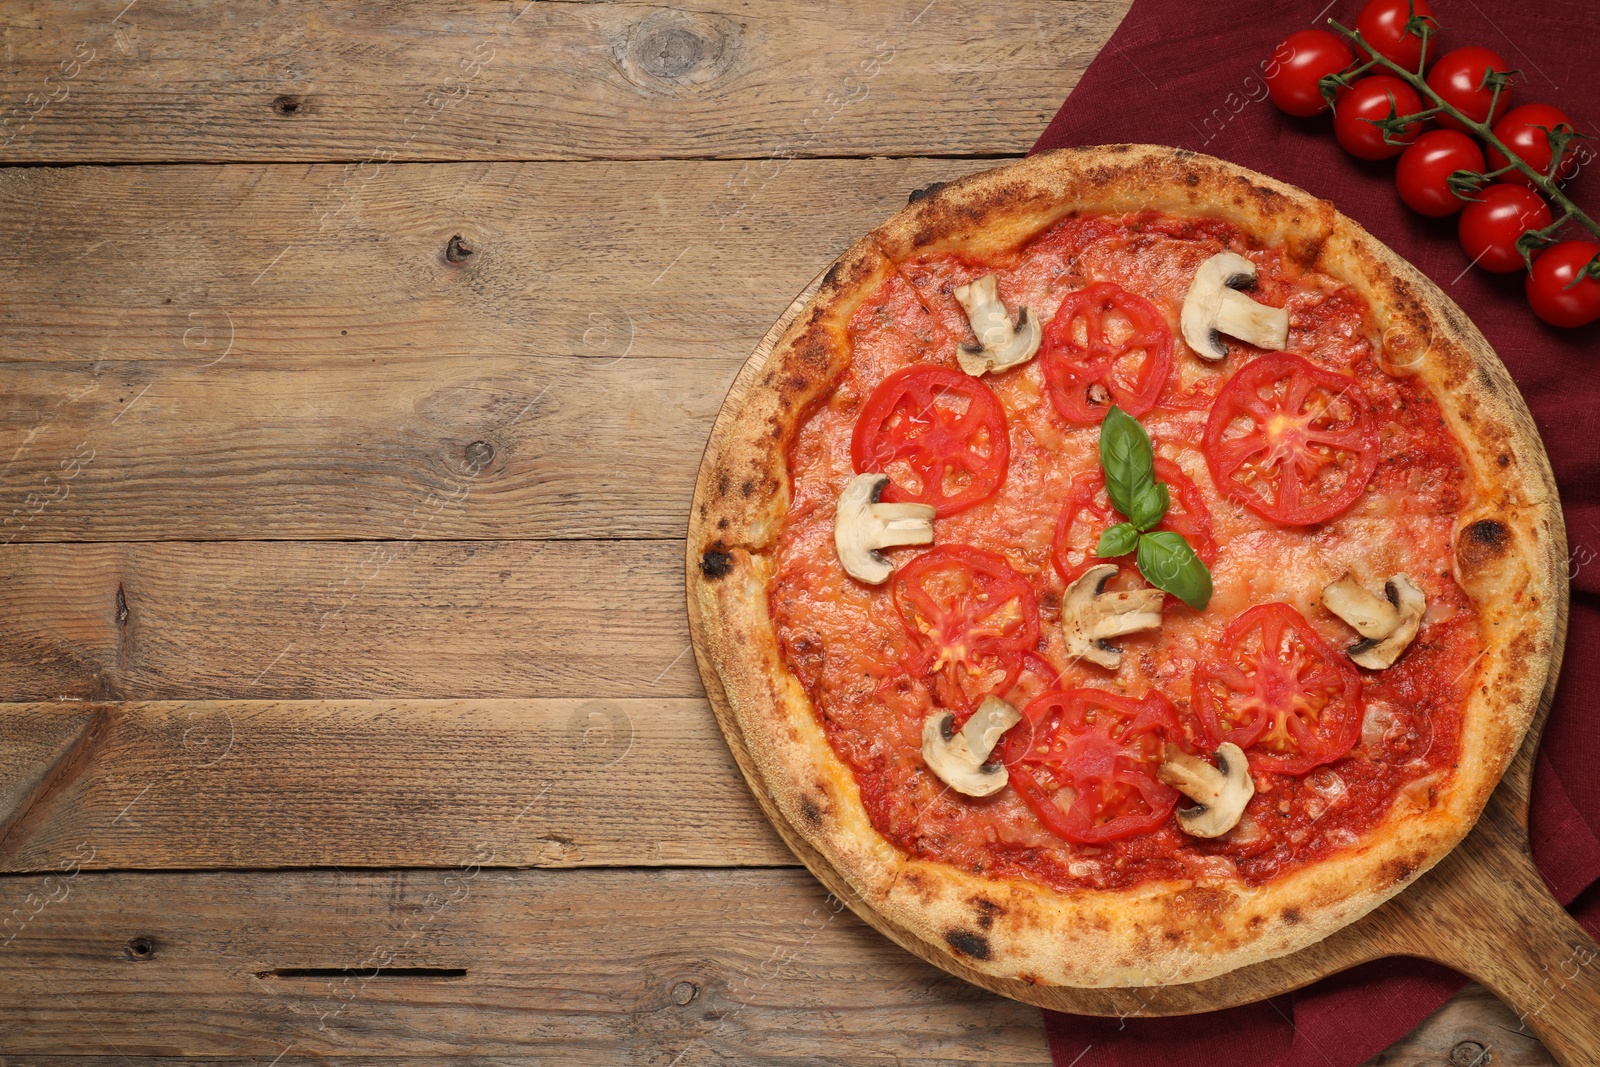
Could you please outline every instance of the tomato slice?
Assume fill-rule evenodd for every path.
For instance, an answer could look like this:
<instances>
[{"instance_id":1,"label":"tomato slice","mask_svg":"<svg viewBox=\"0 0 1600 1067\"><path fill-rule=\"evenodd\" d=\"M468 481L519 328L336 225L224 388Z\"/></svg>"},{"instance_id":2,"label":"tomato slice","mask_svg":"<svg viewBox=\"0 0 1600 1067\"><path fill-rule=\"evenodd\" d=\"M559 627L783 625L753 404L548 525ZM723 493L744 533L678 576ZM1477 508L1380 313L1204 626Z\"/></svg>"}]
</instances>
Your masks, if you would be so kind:
<instances>
[{"instance_id":1,"label":"tomato slice","mask_svg":"<svg viewBox=\"0 0 1600 1067\"><path fill-rule=\"evenodd\" d=\"M877 386L863 407L852 436L852 459L857 473L882 472L891 475L883 500L934 505L937 517L947 517L990 498L1003 484L1009 460L1009 439L1005 412L997 396L983 383L959 371L932 365L917 365L893 373Z\"/></svg>"},{"instance_id":2,"label":"tomato slice","mask_svg":"<svg viewBox=\"0 0 1600 1067\"><path fill-rule=\"evenodd\" d=\"M1105 529L1124 521L1124 517L1115 510L1106 491L1103 470L1083 472L1074 477L1068 503L1059 516L1052 548L1052 559L1057 571L1069 585L1095 564L1104 562L1128 563L1133 554L1110 560L1095 556L1099 538ZM1182 535L1196 553L1208 566L1214 562L1217 548L1213 533L1210 513L1197 487L1174 461L1158 456L1154 460L1155 475L1169 487L1169 509L1156 529L1172 530Z\"/></svg>"},{"instance_id":3,"label":"tomato slice","mask_svg":"<svg viewBox=\"0 0 1600 1067\"><path fill-rule=\"evenodd\" d=\"M1113 403L1136 418L1153 408L1171 372L1172 333L1164 315L1153 303L1110 282L1098 282L1067 295L1044 332L1041 348L1043 365L1052 403L1063 418L1076 425L1097 425Z\"/></svg>"},{"instance_id":4,"label":"tomato slice","mask_svg":"<svg viewBox=\"0 0 1600 1067\"><path fill-rule=\"evenodd\" d=\"M1230 741L1245 749L1253 769L1299 775L1343 757L1358 739L1364 712L1360 677L1340 653L1327 644L1296 609L1285 603L1273 602L1252 607L1230 621L1219 637L1215 655L1201 661L1193 678L1193 706L1211 747Z\"/></svg>"},{"instance_id":5,"label":"tomato slice","mask_svg":"<svg viewBox=\"0 0 1600 1067\"><path fill-rule=\"evenodd\" d=\"M1377 467L1380 442L1364 395L1354 381L1288 353L1258 357L1236 373L1219 394L1211 410L1205 436L1205 455L1215 486L1224 495L1272 521L1286 525L1307 525L1325 521L1342 513L1360 496Z\"/></svg>"},{"instance_id":6,"label":"tomato slice","mask_svg":"<svg viewBox=\"0 0 1600 1067\"><path fill-rule=\"evenodd\" d=\"M1003 756L1013 787L1046 827L1065 840L1081 844L1096 844L1123 839L1160 828L1172 814L1180 794L1156 778L1166 741L1179 739L1177 714L1169 700L1153 689L1142 700L1089 687L1045 693L1023 708L1023 721L1006 735Z\"/></svg>"},{"instance_id":7,"label":"tomato slice","mask_svg":"<svg viewBox=\"0 0 1600 1067\"><path fill-rule=\"evenodd\" d=\"M908 671L928 678L936 702L945 707L968 710L985 694L1006 692L1015 684L1024 664L1025 654L1035 649L1040 637L1037 603L1029 583L1000 556L965 545L941 545L909 561L895 572L891 585L893 601L914 649L906 664Z\"/></svg>"}]
</instances>

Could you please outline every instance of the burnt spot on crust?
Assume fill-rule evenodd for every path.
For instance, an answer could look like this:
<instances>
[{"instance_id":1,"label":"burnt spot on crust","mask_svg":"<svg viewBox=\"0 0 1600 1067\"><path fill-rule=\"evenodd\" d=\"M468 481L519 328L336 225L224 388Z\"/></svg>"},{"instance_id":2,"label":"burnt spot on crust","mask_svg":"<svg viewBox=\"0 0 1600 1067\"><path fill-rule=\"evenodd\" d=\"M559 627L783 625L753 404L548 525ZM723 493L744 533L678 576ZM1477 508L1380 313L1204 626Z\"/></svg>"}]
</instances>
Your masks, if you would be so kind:
<instances>
[{"instance_id":1,"label":"burnt spot on crust","mask_svg":"<svg viewBox=\"0 0 1600 1067\"><path fill-rule=\"evenodd\" d=\"M993 952L985 935L968 930L956 929L946 932L945 939L948 945L957 952L978 960L989 960Z\"/></svg>"},{"instance_id":2,"label":"burnt spot on crust","mask_svg":"<svg viewBox=\"0 0 1600 1067\"><path fill-rule=\"evenodd\" d=\"M729 493L731 485L731 481L726 471L719 471L716 484L716 492L719 497L724 497Z\"/></svg>"},{"instance_id":3,"label":"burnt spot on crust","mask_svg":"<svg viewBox=\"0 0 1600 1067\"><path fill-rule=\"evenodd\" d=\"M799 350L799 357L807 364L819 370L826 370L832 365L833 353L831 346L819 338L811 337Z\"/></svg>"},{"instance_id":4,"label":"burnt spot on crust","mask_svg":"<svg viewBox=\"0 0 1600 1067\"><path fill-rule=\"evenodd\" d=\"M753 478L748 478L740 485L740 494L746 498L752 496L756 488L756 480Z\"/></svg>"},{"instance_id":5,"label":"burnt spot on crust","mask_svg":"<svg viewBox=\"0 0 1600 1067\"><path fill-rule=\"evenodd\" d=\"M1261 926L1264 921L1264 917L1258 914L1250 916L1247 924L1252 930Z\"/></svg>"},{"instance_id":6,"label":"burnt spot on crust","mask_svg":"<svg viewBox=\"0 0 1600 1067\"><path fill-rule=\"evenodd\" d=\"M1511 462L1511 457L1506 453L1501 452L1497 457L1497 463L1500 467L1504 468L1509 466Z\"/></svg>"},{"instance_id":7,"label":"burnt spot on crust","mask_svg":"<svg viewBox=\"0 0 1600 1067\"><path fill-rule=\"evenodd\" d=\"M822 811L815 801L808 795L803 795L800 799L800 816L807 829L814 832L820 829L822 822Z\"/></svg>"},{"instance_id":8,"label":"burnt spot on crust","mask_svg":"<svg viewBox=\"0 0 1600 1067\"><path fill-rule=\"evenodd\" d=\"M843 265L843 261L835 261L828 269L825 273L822 280L822 287L832 286L837 280Z\"/></svg>"},{"instance_id":9,"label":"burnt spot on crust","mask_svg":"<svg viewBox=\"0 0 1600 1067\"><path fill-rule=\"evenodd\" d=\"M1485 518L1472 522L1463 528L1458 538L1457 551L1459 565L1464 572L1476 572L1506 556L1512 548L1512 537L1510 529L1497 519Z\"/></svg>"},{"instance_id":10,"label":"burnt spot on crust","mask_svg":"<svg viewBox=\"0 0 1600 1067\"><path fill-rule=\"evenodd\" d=\"M949 183L942 181L935 181L926 186L912 190L907 199L907 205L913 204L937 192Z\"/></svg>"},{"instance_id":11,"label":"burnt spot on crust","mask_svg":"<svg viewBox=\"0 0 1600 1067\"><path fill-rule=\"evenodd\" d=\"M1200 178L1199 174L1191 170L1184 172L1183 179L1187 185L1196 186L1200 183Z\"/></svg>"},{"instance_id":12,"label":"burnt spot on crust","mask_svg":"<svg viewBox=\"0 0 1600 1067\"><path fill-rule=\"evenodd\" d=\"M914 894L925 904L931 904L934 898L933 886L929 882L920 872L914 869L907 869L901 876L897 884L897 888L902 886Z\"/></svg>"},{"instance_id":13,"label":"burnt spot on crust","mask_svg":"<svg viewBox=\"0 0 1600 1067\"><path fill-rule=\"evenodd\" d=\"M1302 921L1303 917L1299 909L1294 907L1289 907L1284 909L1281 914L1281 918L1284 924L1291 926L1297 925Z\"/></svg>"},{"instance_id":14,"label":"burnt spot on crust","mask_svg":"<svg viewBox=\"0 0 1600 1067\"><path fill-rule=\"evenodd\" d=\"M727 517L721 517L717 523L717 528L720 530L726 530L729 525L729 521Z\"/></svg>"},{"instance_id":15,"label":"burnt spot on crust","mask_svg":"<svg viewBox=\"0 0 1600 1067\"><path fill-rule=\"evenodd\" d=\"M995 919L1006 914L1006 909L999 904L985 897L980 896L969 901L975 909L975 919L979 927L986 931L990 930L994 923Z\"/></svg>"},{"instance_id":16,"label":"burnt spot on crust","mask_svg":"<svg viewBox=\"0 0 1600 1067\"><path fill-rule=\"evenodd\" d=\"M1389 885L1402 884L1406 882L1416 874L1420 865L1420 859L1415 857L1409 859L1397 859L1386 862L1379 871L1380 880Z\"/></svg>"},{"instance_id":17,"label":"burnt spot on crust","mask_svg":"<svg viewBox=\"0 0 1600 1067\"><path fill-rule=\"evenodd\" d=\"M723 578L733 569L733 557L730 553L714 547L703 552L700 564L700 568L704 577L709 580L715 580Z\"/></svg>"}]
</instances>

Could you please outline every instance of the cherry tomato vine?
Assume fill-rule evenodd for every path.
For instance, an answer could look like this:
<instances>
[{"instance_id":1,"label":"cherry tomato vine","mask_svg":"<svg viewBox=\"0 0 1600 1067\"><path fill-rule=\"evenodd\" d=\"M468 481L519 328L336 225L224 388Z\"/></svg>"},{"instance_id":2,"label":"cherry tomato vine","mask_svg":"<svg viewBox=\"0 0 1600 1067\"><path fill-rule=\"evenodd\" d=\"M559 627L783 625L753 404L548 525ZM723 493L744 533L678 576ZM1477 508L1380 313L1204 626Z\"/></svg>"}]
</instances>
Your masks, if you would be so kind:
<instances>
[{"instance_id":1,"label":"cherry tomato vine","mask_svg":"<svg viewBox=\"0 0 1600 1067\"><path fill-rule=\"evenodd\" d=\"M1556 326L1579 326L1600 319L1600 244L1558 238L1557 234L1570 225L1581 226L1600 240L1600 225L1563 192L1559 184L1577 169L1573 142L1583 137L1563 112L1546 104L1528 104L1506 111L1514 72L1490 50L1469 46L1436 58L1434 45L1439 26L1426 0L1370 0L1351 29L1330 18L1327 24L1344 39L1324 30L1298 31L1273 54L1282 85L1269 84L1269 93L1283 111L1304 117L1333 107L1335 132L1342 146L1363 159L1381 159L1404 153L1397 176L1403 199L1416 210L1441 217L1467 207L1461 223L1462 243L1475 262L1492 270L1526 269L1528 302L1539 317ZM1449 140L1465 133L1485 144L1487 162L1474 145ZM1524 188L1526 203L1512 204L1507 187ZM1322 97L1323 108L1308 99L1311 77ZM1443 130L1418 135L1427 123L1436 119ZM1497 208L1476 210L1482 192ZM1556 209L1533 203L1540 195ZM1482 70L1474 86L1473 70Z\"/></svg>"}]
</instances>

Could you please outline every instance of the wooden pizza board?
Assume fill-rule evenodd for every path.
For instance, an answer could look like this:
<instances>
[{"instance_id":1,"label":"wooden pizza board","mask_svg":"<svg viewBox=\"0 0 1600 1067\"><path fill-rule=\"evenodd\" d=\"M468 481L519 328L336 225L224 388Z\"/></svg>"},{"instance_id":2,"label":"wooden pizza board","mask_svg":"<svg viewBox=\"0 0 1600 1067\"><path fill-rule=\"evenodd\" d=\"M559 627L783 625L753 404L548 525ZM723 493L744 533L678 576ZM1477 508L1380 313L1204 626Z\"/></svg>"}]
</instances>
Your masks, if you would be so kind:
<instances>
[{"instance_id":1,"label":"wooden pizza board","mask_svg":"<svg viewBox=\"0 0 1600 1067\"><path fill-rule=\"evenodd\" d=\"M1551 664L1539 707L1524 741L1472 832L1451 853L1395 898L1328 938L1298 952L1197 983L1123 988L1083 988L1039 985L986 975L967 966L949 950L912 935L877 912L782 816L761 782L703 642L696 597L688 596L690 627L700 674L721 729L736 760L771 824L809 870L868 924L915 955L971 983L1016 1000L1063 1012L1112 1017L1181 1015L1221 1009L1281 995L1366 961L1397 955L1433 959L1475 979L1508 1003L1565 1067L1600 1066L1600 948L1551 895L1528 854L1528 806L1535 753L1556 683L1567 627L1567 585L1563 575ZM715 423L697 481L688 532L687 580L698 577L699 516L714 463L748 392L780 338L821 285L820 273L795 299L758 344L734 382ZM1554 566L1566 561L1564 533L1558 529Z\"/></svg>"}]
</instances>

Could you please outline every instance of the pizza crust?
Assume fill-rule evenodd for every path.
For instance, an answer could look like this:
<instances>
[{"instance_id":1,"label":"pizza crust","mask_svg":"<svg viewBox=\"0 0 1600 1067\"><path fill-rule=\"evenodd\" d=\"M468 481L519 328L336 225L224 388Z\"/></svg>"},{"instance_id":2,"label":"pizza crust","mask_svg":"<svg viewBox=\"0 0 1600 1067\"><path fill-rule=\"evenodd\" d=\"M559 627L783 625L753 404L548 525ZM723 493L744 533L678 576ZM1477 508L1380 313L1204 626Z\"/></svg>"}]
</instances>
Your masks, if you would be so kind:
<instances>
[{"instance_id":1,"label":"pizza crust","mask_svg":"<svg viewBox=\"0 0 1600 1067\"><path fill-rule=\"evenodd\" d=\"M713 668L754 765L755 779L786 822L893 928L984 974L1047 985L1118 987L1195 982L1311 945L1372 910L1441 859L1471 828L1532 721L1554 657L1566 548L1554 483L1537 431L1507 372L1476 328L1435 285L1323 200L1224 161L1164 147L1123 145L1051 152L949 184L916 202L852 247L829 271L815 297L778 343L715 453L707 455L690 548L690 601L702 654ZM844 329L854 309L908 257L941 249L985 257L1014 248L1072 212L1120 212L1145 209L1225 219L1304 266L1346 281L1370 302L1375 337L1398 373L1415 373L1431 388L1465 453L1473 500L1457 529L1454 573L1481 613L1485 649L1463 721L1461 764L1440 800L1426 812L1393 810L1361 843L1261 886L1149 883L1128 891L1061 892L1029 881L976 876L943 863L909 856L880 836L866 817L853 776L829 746L808 696L781 662L769 612L767 559L789 501L786 449L814 404L825 396L850 357Z\"/></svg>"}]
</instances>

